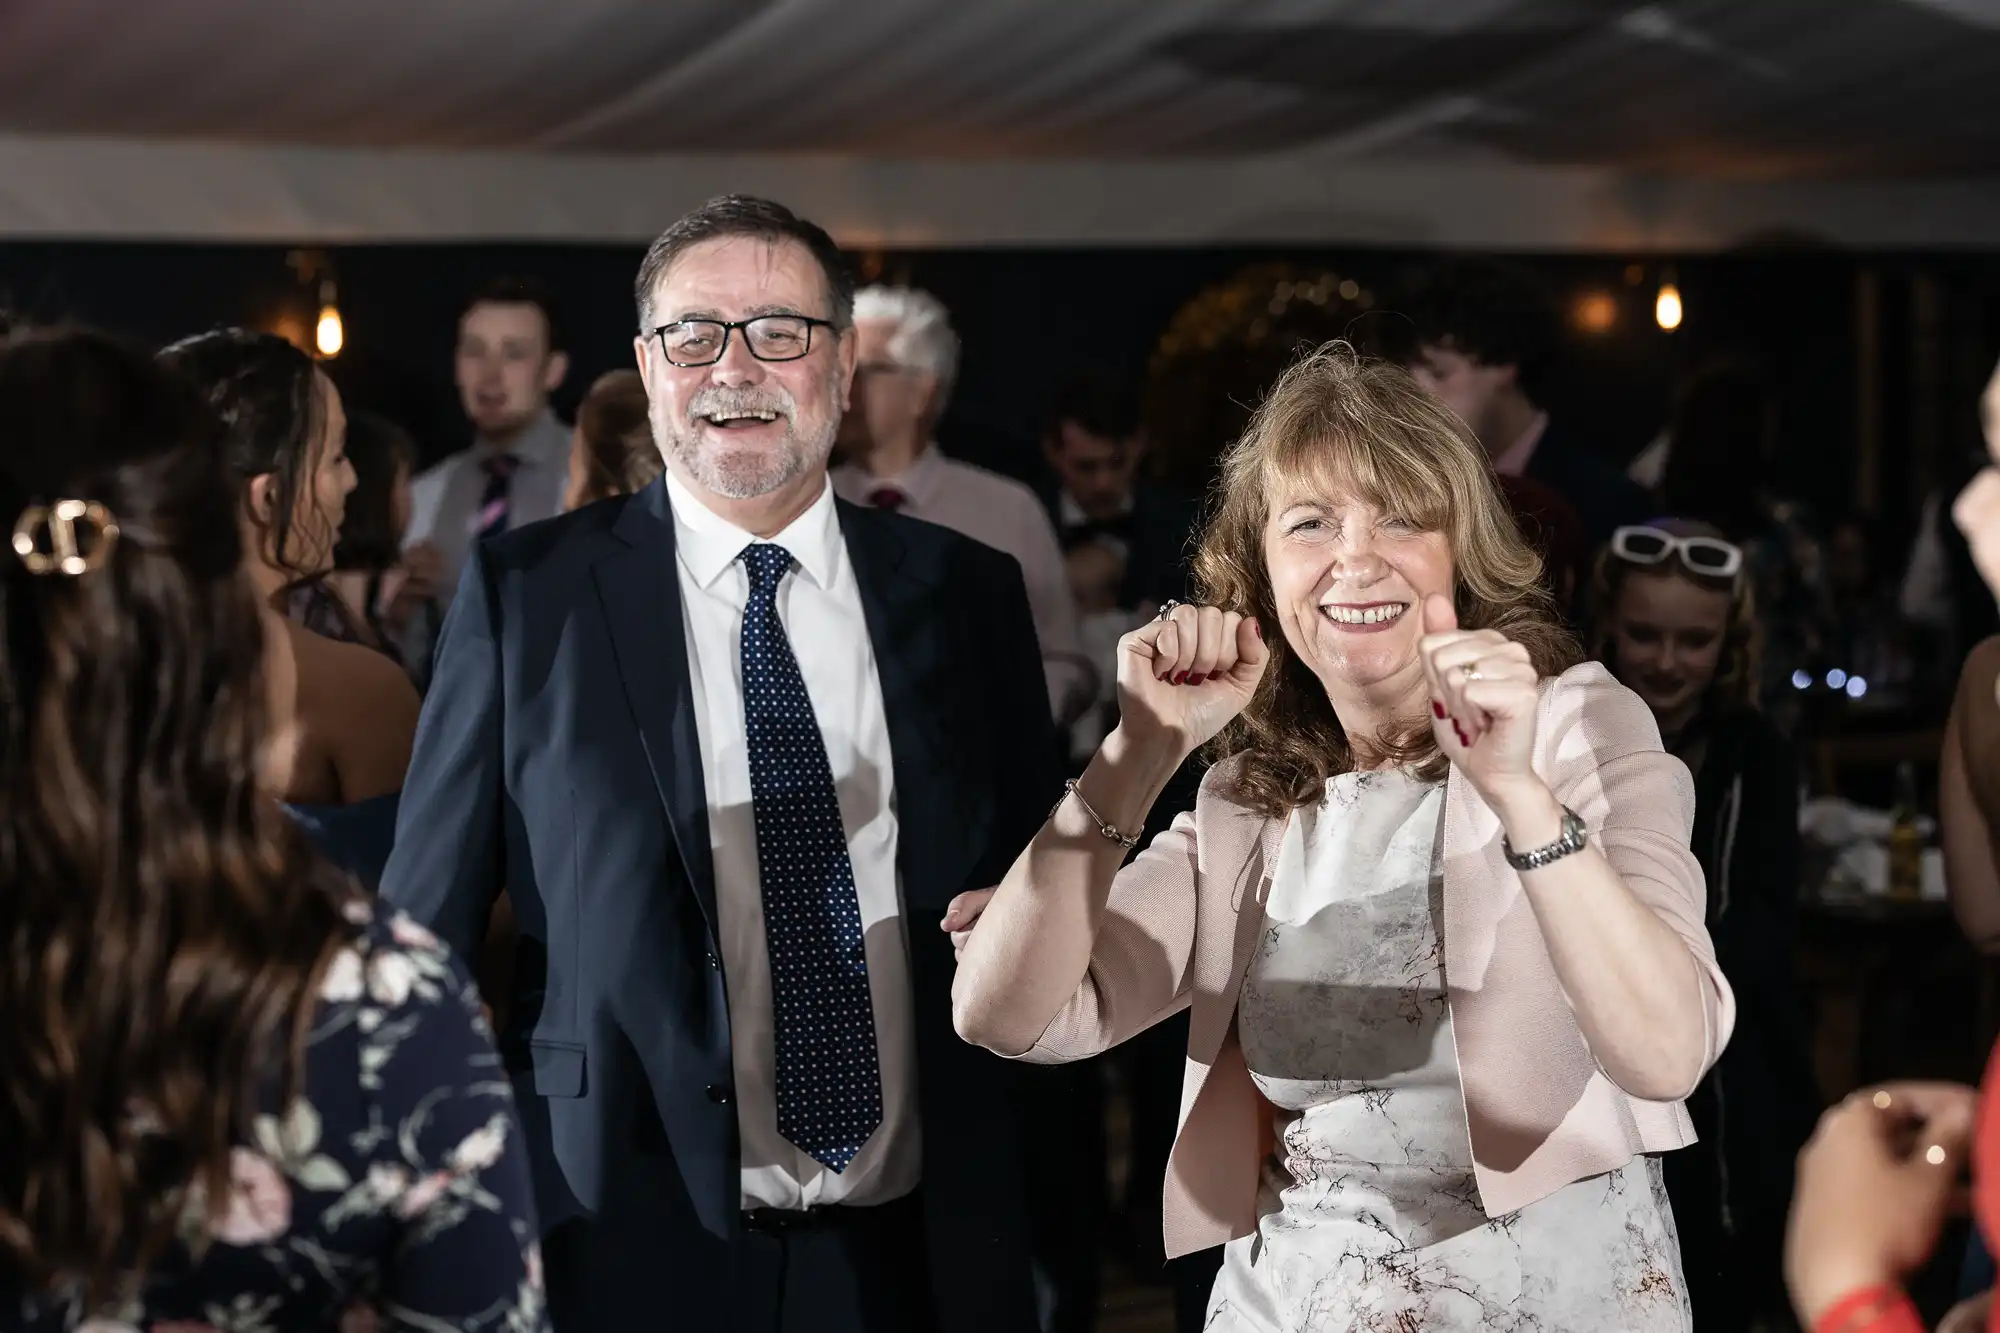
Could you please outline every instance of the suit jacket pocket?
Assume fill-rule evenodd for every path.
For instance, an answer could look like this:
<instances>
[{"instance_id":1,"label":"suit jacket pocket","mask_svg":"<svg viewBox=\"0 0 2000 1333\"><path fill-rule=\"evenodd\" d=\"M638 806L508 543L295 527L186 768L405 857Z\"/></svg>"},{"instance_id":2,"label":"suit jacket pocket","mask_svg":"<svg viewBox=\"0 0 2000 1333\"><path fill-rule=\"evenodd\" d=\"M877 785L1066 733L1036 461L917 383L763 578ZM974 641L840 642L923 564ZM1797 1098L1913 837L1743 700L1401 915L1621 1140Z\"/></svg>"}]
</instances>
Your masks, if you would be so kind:
<instances>
[{"instance_id":1,"label":"suit jacket pocket","mask_svg":"<svg viewBox=\"0 0 2000 1333\"><path fill-rule=\"evenodd\" d=\"M526 1081L529 1089L538 1096L571 1098L582 1096L585 1089L586 1051L582 1044L542 1039L530 1039L528 1046L529 1063Z\"/></svg>"}]
</instances>

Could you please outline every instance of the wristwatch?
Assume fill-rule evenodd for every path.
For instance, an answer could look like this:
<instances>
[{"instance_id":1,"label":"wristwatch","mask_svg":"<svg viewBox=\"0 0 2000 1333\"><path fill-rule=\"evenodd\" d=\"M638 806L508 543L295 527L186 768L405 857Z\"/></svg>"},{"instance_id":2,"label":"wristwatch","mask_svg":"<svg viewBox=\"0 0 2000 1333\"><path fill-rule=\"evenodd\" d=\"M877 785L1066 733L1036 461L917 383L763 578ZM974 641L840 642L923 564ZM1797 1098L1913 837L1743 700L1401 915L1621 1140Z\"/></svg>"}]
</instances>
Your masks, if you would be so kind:
<instances>
[{"instance_id":1,"label":"wristwatch","mask_svg":"<svg viewBox=\"0 0 2000 1333\"><path fill-rule=\"evenodd\" d=\"M1555 841L1545 846L1522 853L1516 853L1503 833L1502 843L1504 856L1508 864L1518 871L1538 869L1583 849L1587 842L1587 827L1582 819L1566 806L1562 806L1563 816L1560 835Z\"/></svg>"}]
</instances>

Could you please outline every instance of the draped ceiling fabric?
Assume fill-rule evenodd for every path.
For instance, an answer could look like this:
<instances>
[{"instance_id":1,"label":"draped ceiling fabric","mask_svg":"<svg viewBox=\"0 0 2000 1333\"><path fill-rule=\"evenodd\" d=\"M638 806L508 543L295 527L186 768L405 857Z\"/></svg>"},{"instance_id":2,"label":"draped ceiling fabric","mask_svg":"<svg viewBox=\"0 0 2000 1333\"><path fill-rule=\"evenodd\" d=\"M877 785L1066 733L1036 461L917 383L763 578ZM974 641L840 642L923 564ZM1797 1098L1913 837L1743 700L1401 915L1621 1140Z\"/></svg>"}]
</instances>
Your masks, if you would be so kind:
<instances>
[{"instance_id":1,"label":"draped ceiling fabric","mask_svg":"<svg viewBox=\"0 0 2000 1333\"><path fill-rule=\"evenodd\" d=\"M287 241L454 240L643 241L695 201L727 189L768 193L827 223L846 244L928 246L1312 242L1555 249L1715 249L1774 237L1866 246L1991 245L2000 234L2000 0L921 0L0 0L0 237Z\"/></svg>"}]
</instances>

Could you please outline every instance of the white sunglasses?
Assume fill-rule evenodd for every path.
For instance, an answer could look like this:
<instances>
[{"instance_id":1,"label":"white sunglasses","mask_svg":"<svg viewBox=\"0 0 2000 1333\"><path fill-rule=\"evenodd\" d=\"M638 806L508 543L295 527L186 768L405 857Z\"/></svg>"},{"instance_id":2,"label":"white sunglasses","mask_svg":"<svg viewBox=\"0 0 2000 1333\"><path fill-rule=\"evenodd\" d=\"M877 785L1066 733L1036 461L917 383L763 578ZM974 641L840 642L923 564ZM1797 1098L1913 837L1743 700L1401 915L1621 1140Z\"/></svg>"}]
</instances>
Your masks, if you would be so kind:
<instances>
[{"instance_id":1,"label":"white sunglasses","mask_svg":"<svg viewBox=\"0 0 2000 1333\"><path fill-rule=\"evenodd\" d=\"M1609 547L1613 555L1628 562L1641 565L1657 565L1676 555L1688 571L1707 577L1722 579L1733 578L1741 571L1744 557L1741 547L1724 540L1702 536L1678 536L1652 526L1620 526L1613 533Z\"/></svg>"}]
</instances>

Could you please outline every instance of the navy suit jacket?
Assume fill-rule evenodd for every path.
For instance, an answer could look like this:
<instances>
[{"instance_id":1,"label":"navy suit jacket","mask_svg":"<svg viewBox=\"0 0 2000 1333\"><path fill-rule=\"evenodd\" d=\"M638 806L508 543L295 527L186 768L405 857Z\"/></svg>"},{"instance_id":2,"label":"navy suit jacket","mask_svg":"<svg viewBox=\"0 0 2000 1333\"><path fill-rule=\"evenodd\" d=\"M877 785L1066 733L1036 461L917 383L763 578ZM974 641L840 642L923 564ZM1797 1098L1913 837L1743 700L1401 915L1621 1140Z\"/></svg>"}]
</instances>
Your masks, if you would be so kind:
<instances>
[{"instance_id":1,"label":"navy suit jacket","mask_svg":"<svg viewBox=\"0 0 2000 1333\"><path fill-rule=\"evenodd\" d=\"M738 1129L703 775L690 688L672 518L663 481L649 488L487 540L470 557L443 631L382 892L468 957L476 957L497 892L508 889L520 935L503 1047L526 1128L547 1252L552 1307L561 1327L725 1327L732 1251L741 1233ZM1014 559L933 524L840 503L838 518L858 578L890 732L917 1042L925 1225L939 1314L951 1333L1033 1327L1012 1066L957 1040L950 1019L951 948L938 923L954 894L995 884L1043 822L1060 788L1039 653L1021 573Z\"/></svg>"}]
</instances>

